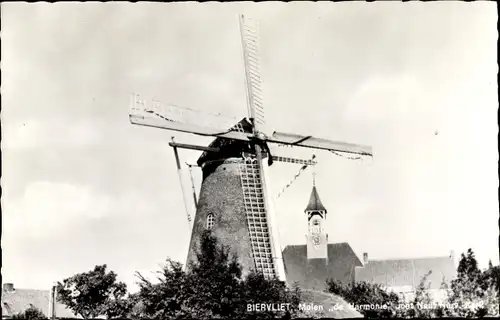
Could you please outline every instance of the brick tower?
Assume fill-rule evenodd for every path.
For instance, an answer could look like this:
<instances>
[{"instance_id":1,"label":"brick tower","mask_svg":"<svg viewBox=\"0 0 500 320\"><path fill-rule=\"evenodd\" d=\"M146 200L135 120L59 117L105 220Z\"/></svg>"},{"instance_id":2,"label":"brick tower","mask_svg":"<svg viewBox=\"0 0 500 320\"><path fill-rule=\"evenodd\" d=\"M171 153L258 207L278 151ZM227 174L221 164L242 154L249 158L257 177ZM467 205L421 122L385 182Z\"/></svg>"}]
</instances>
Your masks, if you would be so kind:
<instances>
[{"instance_id":1,"label":"brick tower","mask_svg":"<svg viewBox=\"0 0 500 320\"><path fill-rule=\"evenodd\" d=\"M219 148L220 152L204 152L196 163L201 167L203 176L196 213L193 221L193 225L187 260L188 264L196 259L196 252L202 232L207 229L211 230L221 243L229 248L232 254L237 254L244 274L251 270L261 270L265 273L275 273L272 267L271 248L265 212L262 204L262 210L251 210L248 204L252 195L259 186L251 184L251 180L259 175L258 168L252 165L254 159L251 155L252 147L248 142L221 138L217 138L210 144L210 148ZM244 118L234 128L241 132L252 132L252 125ZM260 199L254 199L256 203Z\"/></svg>"}]
</instances>

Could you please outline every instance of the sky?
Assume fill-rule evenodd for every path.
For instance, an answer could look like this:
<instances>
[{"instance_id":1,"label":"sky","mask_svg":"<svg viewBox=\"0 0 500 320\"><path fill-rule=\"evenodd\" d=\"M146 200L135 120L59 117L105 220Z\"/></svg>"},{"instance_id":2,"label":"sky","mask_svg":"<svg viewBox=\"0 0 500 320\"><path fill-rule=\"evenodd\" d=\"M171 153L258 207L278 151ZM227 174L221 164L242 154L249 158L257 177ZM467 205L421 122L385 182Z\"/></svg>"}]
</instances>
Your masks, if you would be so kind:
<instances>
[{"instance_id":1,"label":"sky","mask_svg":"<svg viewBox=\"0 0 500 320\"><path fill-rule=\"evenodd\" d=\"M304 213L312 187L312 175L315 171L317 189L328 212L326 227L331 243L348 242L360 258L365 251L371 259L442 256L473 249L481 265L499 262L498 232L497 58L496 2L431 2L319 3L55 3L3 3L1 14L2 60L2 270L3 282L13 282L17 288L47 288L52 282L93 268L96 264L106 264L134 291L136 270L151 278L168 256L183 263L186 258L190 234L170 141L208 145L210 138L132 125L128 118L130 94L134 92L175 105L236 118L247 117L243 65L237 13L244 13L260 21L261 62L266 124L279 131L302 134L372 146L375 157L351 160L329 153L306 149L273 147L273 153L309 159L314 153L319 163L303 172L275 203L281 246L305 243L308 222ZM278 163L270 167L271 191L277 194L299 170L299 165ZM196 162L199 152L181 150L181 162ZM192 168L197 191L202 183L199 168ZM191 188L188 171L182 171L186 190ZM187 203L192 215L194 203Z\"/></svg>"}]
</instances>

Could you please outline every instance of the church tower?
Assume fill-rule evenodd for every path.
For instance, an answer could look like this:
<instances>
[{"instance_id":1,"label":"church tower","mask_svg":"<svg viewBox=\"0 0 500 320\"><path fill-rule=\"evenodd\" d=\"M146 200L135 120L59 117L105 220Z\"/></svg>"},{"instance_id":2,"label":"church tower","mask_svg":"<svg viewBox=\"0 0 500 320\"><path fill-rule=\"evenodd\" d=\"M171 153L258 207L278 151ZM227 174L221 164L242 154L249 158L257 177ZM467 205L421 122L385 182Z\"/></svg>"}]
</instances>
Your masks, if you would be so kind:
<instances>
[{"instance_id":1,"label":"church tower","mask_svg":"<svg viewBox=\"0 0 500 320\"><path fill-rule=\"evenodd\" d=\"M314 180L313 181L313 186L309 202L305 210L308 220L307 247L307 259L324 259L328 262L328 236L325 231L324 227L327 211L321 202Z\"/></svg>"}]
</instances>

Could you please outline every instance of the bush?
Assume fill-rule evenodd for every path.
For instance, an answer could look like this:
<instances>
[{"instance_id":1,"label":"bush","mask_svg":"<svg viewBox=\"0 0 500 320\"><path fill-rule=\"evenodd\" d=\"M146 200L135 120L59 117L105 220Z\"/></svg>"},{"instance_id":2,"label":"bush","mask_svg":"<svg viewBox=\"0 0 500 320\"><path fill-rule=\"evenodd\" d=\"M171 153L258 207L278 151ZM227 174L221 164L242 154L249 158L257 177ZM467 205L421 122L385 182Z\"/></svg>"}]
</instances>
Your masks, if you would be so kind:
<instances>
[{"instance_id":1,"label":"bush","mask_svg":"<svg viewBox=\"0 0 500 320\"><path fill-rule=\"evenodd\" d=\"M19 319L32 320L36 320L47 319L47 318L43 313L42 311L32 306L29 307L29 308L25 310L25 311L13 316L12 319Z\"/></svg>"},{"instance_id":2,"label":"bush","mask_svg":"<svg viewBox=\"0 0 500 320\"><path fill-rule=\"evenodd\" d=\"M365 318L391 318L395 317L400 318L429 318L443 315L443 309L425 308L420 308L417 306L426 305L434 305L434 301L428 291L430 284L427 279L431 272L430 270L421 280L415 291L415 295L411 301L407 302L403 295L399 295L393 292L389 292L379 284L373 284L366 282L359 282L349 285L345 285L331 280L327 282L329 292L336 294L344 298L350 304L356 306L379 306L382 308L364 310L362 307L358 310L363 314ZM402 303L410 308L401 308Z\"/></svg>"},{"instance_id":3,"label":"bush","mask_svg":"<svg viewBox=\"0 0 500 320\"><path fill-rule=\"evenodd\" d=\"M430 283L427 283L427 280L432 271L430 271L425 275L423 276L416 289L414 297L410 304L413 308L407 309L399 313L401 316L409 318L423 318L442 317L444 314L442 308L436 308L437 306L429 293ZM426 308L420 306L424 306L422 305L433 306Z\"/></svg>"},{"instance_id":4,"label":"bush","mask_svg":"<svg viewBox=\"0 0 500 320\"><path fill-rule=\"evenodd\" d=\"M238 262L236 255L231 257L227 248L219 244L215 237L207 230L201 238L196 261L190 264L188 272L183 271L182 265L169 259L157 277L158 283L153 283L138 273L140 291L136 296L135 317L154 319L170 319L193 318L201 319L220 318L224 319L241 318L265 318L290 317L297 308L300 291L296 288L290 291L284 283L276 279L268 280L264 278L262 274L252 272L243 279L241 267ZM257 312L247 310L247 304L253 303L290 303L290 310L286 312L277 311Z\"/></svg>"},{"instance_id":5,"label":"bush","mask_svg":"<svg viewBox=\"0 0 500 320\"><path fill-rule=\"evenodd\" d=\"M97 265L92 271L77 274L58 283L57 288L57 299L76 314L81 316L85 319L91 318L95 318L102 315L106 315L108 319L122 317L129 312L131 305L125 297L127 293L126 285L124 283L115 281L117 276L113 271L106 272L106 265Z\"/></svg>"},{"instance_id":6,"label":"bush","mask_svg":"<svg viewBox=\"0 0 500 320\"><path fill-rule=\"evenodd\" d=\"M434 302L428 291L430 284L427 283L427 279L431 272L427 273L421 280L415 291L415 295L409 303L410 309L398 309L397 305L404 302L404 297L386 291L380 285L363 282L346 285L331 280L327 282L329 292L341 296L349 303L355 305L387 305L387 310L358 310L367 318L386 318L390 317L413 318L429 318L449 316L456 317L474 317L499 316L500 295L500 267L489 264L488 270L482 271L479 268L473 252L470 248L466 254L462 254L457 271L457 277L451 281L450 287L443 281L441 288L447 291L448 295L443 304L438 304ZM421 308L422 305L433 306L430 308Z\"/></svg>"},{"instance_id":7,"label":"bush","mask_svg":"<svg viewBox=\"0 0 500 320\"><path fill-rule=\"evenodd\" d=\"M343 284L339 282L331 280L327 280L327 288L328 292L341 296L350 304L359 307L359 311L363 314L365 318L383 318L400 317L401 315L397 307L400 302L400 298L397 294L387 292L381 285L364 282L359 282L352 284ZM380 308L373 309L360 307L365 306L380 306Z\"/></svg>"},{"instance_id":8,"label":"bush","mask_svg":"<svg viewBox=\"0 0 500 320\"><path fill-rule=\"evenodd\" d=\"M457 271L457 278L451 281L451 289L447 299L449 304L453 304L454 308L447 310L447 315L459 317L472 317L499 316L500 292L499 294L500 271L499 266L493 266L490 261L488 270L481 271L478 266L474 253L470 248L466 254L462 254Z\"/></svg>"}]
</instances>

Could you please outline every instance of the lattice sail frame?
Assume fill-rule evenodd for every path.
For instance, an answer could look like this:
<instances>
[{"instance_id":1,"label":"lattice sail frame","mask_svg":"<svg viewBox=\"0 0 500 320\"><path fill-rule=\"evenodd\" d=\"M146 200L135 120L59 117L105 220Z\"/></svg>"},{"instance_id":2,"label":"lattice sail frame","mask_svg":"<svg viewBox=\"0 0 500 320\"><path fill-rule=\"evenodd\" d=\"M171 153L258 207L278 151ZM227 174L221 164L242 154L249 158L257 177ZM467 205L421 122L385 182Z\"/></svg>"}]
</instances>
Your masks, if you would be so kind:
<instances>
[{"instance_id":1,"label":"lattice sail frame","mask_svg":"<svg viewBox=\"0 0 500 320\"><path fill-rule=\"evenodd\" d=\"M257 19L247 18L242 14L240 17L240 27L244 61L245 69L245 81L247 89L248 109L249 117L254 119L254 125L259 128L265 124L263 104L262 91L261 87L262 83L260 72L260 58L259 35L259 24Z\"/></svg>"},{"instance_id":2,"label":"lattice sail frame","mask_svg":"<svg viewBox=\"0 0 500 320\"><path fill-rule=\"evenodd\" d=\"M232 126L241 119L239 118L225 116L219 113L204 112L186 107L182 107L172 104L168 104L156 98L147 99L141 95L136 93L133 93L131 98L129 114L135 116L161 119L167 122L172 122L189 125L190 124L196 124L203 127L223 131Z\"/></svg>"},{"instance_id":3,"label":"lattice sail frame","mask_svg":"<svg viewBox=\"0 0 500 320\"><path fill-rule=\"evenodd\" d=\"M256 270L262 272L267 279L276 277L284 282L286 279L274 209L272 198L266 185L266 167L263 162L264 155L260 145L255 144L255 154L246 154L240 167L245 203L245 208ZM265 124L260 74L259 33L258 21L253 19L247 19L241 14L240 19L240 28L244 62L248 112L253 125L254 136L261 137L260 130Z\"/></svg>"},{"instance_id":4,"label":"lattice sail frame","mask_svg":"<svg viewBox=\"0 0 500 320\"><path fill-rule=\"evenodd\" d=\"M270 235L268 216L266 210L264 190L261 180L261 170L255 155L249 154L244 157L243 161L240 165L240 174L244 200L244 204L252 251L253 258L255 263L256 271L261 272L268 279L273 278L277 275L273 257L272 239Z\"/></svg>"}]
</instances>

